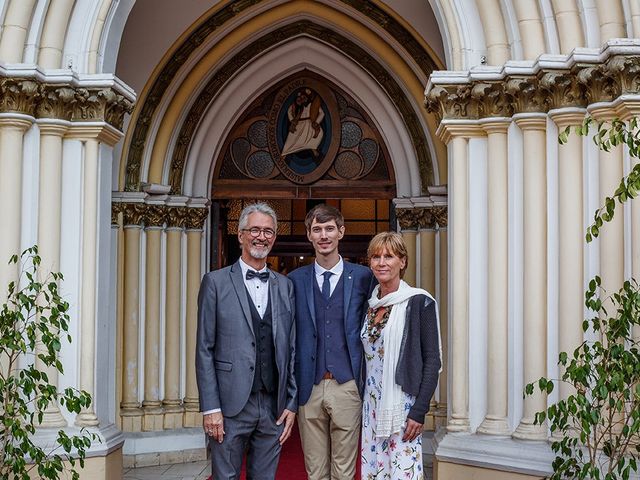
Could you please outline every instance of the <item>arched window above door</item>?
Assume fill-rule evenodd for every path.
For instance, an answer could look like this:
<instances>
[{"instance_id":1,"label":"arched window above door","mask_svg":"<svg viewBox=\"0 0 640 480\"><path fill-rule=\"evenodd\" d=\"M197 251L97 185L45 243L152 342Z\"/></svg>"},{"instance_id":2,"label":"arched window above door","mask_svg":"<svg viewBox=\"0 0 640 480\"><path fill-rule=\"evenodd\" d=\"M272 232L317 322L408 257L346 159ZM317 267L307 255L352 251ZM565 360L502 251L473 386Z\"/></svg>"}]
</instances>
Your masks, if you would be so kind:
<instances>
[{"instance_id":1,"label":"arched window above door","mask_svg":"<svg viewBox=\"0 0 640 480\"><path fill-rule=\"evenodd\" d=\"M216 167L212 183L212 198L242 198L248 195L266 198L392 198L396 195L394 170L389 153L374 121L352 97L328 80L308 70L304 70L277 83L253 101L234 124L215 163Z\"/></svg>"}]
</instances>

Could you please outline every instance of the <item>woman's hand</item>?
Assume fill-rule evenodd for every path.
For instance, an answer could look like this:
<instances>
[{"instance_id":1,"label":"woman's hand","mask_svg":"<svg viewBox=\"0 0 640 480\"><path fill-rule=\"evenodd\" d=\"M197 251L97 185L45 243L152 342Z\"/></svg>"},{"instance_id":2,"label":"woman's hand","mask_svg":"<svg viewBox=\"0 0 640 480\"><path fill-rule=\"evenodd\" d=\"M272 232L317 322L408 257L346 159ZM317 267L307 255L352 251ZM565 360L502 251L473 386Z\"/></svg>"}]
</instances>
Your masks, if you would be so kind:
<instances>
[{"instance_id":1,"label":"woman's hand","mask_svg":"<svg viewBox=\"0 0 640 480\"><path fill-rule=\"evenodd\" d=\"M406 426L402 440L405 442L412 441L422 434L423 428L423 424L415 421L411 419L407 418L407 422Z\"/></svg>"}]
</instances>

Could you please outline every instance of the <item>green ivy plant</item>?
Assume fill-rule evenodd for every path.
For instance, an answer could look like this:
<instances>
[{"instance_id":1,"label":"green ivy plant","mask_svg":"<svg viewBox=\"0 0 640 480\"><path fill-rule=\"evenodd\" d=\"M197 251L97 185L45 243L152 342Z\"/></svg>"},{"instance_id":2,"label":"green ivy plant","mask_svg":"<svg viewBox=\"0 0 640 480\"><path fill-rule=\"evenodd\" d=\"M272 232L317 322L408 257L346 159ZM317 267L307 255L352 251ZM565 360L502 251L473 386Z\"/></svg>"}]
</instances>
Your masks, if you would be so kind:
<instances>
[{"instance_id":1,"label":"green ivy plant","mask_svg":"<svg viewBox=\"0 0 640 480\"><path fill-rule=\"evenodd\" d=\"M19 281L9 283L6 302L0 306L0 480L18 479L27 480L37 471L37 478L53 480L69 475L75 480L80 477L75 468L84 466L86 450L97 437L81 429L80 435L69 435L62 430L57 431L56 445L52 451L46 451L32 440L38 425L42 421L43 411L51 402L57 402L69 412L77 413L91 405L91 397L87 392L69 388L59 391L55 385L50 384L46 373L35 366L36 355L42 365L63 373L63 366L58 358L63 337L70 342L68 304L60 295L58 285L63 279L62 273L52 273L43 281L39 280L41 259L38 255L38 248L34 246L11 258L9 264L19 264Z\"/></svg>"},{"instance_id":2,"label":"green ivy plant","mask_svg":"<svg viewBox=\"0 0 640 480\"><path fill-rule=\"evenodd\" d=\"M599 149L607 152L620 145L626 145L629 153L632 158L640 159L640 135L638 131L638 119L634 117L627 121L618 119L602 122L595 122L592 117L587 116L581 125L576 126L574 130L577 135L587 136L595 124L596 131L592 139ZM640 190L640 163L636 163L628 174L622 178L619 185L611 197L606 197L603 206L596 210L593 223L587 228L586 241L590 242L595 238L599 236L600 230L605 222L610 222L614 217L617 199L618 204L624 204L627 200L635 198ZM568 126L559 135L559 142L565 145L572 128Z\"/></svg>"},{"instance_id":3,"label":"green ivy plant","mask_svg":"<svg viewBox=\"0 0 640 480\"><path fill-rule=\"evenodd\" d=\"M633 327L640 324L640 287L635 281L627 281L620 290L609 298L610 302L604 302L601 297L600 277L596 277L590 281L586 295L586 305L594 315L583 322L582 330L595 332L597 340L592 342L584 341L570 356L563 351L559 356L559 364L565 368L561 380L573 386L575 393L550 406L547 410L536 414L535 422L542 425L548 417L551 432L555 434L551 447L556 456L552 464L553 473L549 478L553 480L569 479L600 479L607 480L628 479L631 472L637 472L637 456L640 452L640 352L638 343L633 337ZM542 377L536 383L539 390L548 394L553 391L554 381ZM525 386L525 394L533 394L534 383ZM614 306L610 315L605 307L605 303Z\"/></svg>"}]
</instances>

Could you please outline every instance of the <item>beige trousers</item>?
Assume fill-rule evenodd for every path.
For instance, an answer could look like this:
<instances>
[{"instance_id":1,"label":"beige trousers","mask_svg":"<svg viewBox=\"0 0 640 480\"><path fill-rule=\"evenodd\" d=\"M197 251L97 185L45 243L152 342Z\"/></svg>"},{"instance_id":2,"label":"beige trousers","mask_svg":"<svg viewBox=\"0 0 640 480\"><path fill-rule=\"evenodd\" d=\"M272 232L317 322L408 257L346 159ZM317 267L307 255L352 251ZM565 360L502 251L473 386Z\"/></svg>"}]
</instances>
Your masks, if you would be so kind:
<instances>
[{"instance_id":1,"label":"beige trousers","mask_svg":"<svg viewBox=\"0 0 640 480\"><path fill-rule=\"evenodd\" d=\"M356 470L356 462L359 456L359 437L361 426L362 402L354 379L339 385L335 379L323 380L313 387L309 401L299 408L298 421L307 474L310 480L353 480Z\"/></svg>"}]
</instances>

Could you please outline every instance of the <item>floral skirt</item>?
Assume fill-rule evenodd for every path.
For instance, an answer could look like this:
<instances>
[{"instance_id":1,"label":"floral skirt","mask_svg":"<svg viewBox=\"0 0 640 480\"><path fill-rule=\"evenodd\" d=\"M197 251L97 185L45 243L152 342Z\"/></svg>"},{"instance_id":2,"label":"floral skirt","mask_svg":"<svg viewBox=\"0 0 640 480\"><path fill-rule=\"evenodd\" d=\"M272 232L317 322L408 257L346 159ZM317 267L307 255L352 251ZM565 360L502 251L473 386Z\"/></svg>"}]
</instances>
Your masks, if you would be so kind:
<instances>
[{"instance_id":1,"label":"floral skirt","mask_svg":"<svg viewBox=\"0 0 640 480\"><path fill-rule=\"evenodd\" d=\"M400 479L423 480L422 452L422 435L410 442L402 442L404 427L400 432L385 438L376 438L376 408L380 403L382 388L382 374L384 358L383 338L381 337L371 344L367 336L363 338L366 363L366 370L365 393L363 403L361 464L362 480L393 480ZM407 415L416 398L404 393L404 408Z\"/></svg>"}]
</instances>

